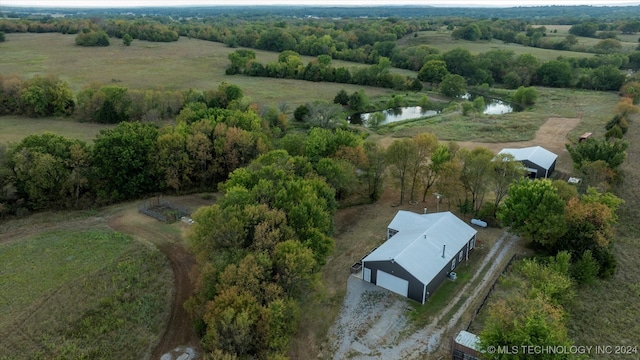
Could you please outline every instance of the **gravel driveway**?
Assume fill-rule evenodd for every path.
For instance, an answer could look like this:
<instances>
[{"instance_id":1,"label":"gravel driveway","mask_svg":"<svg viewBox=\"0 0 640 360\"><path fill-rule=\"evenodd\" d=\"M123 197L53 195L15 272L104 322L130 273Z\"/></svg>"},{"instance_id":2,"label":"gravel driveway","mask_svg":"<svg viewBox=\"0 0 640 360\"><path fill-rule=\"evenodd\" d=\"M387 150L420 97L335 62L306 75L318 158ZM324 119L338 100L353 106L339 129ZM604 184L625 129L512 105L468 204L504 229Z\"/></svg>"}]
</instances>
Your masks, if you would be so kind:
<instances>
[{"instance_id":1,"label":"gravel driveway","mask_svg":"<svg viewBox=\"0 0 640 360\"><path fill-rule=\"evenodd\" d=\"M443 334L457 325L460 318L469 308L472 302L486 292L492 281L502 269L511 254L511 248L517 238L505 232L487 254L480 267L471 279L431 323L420 330L410 333L411 326L406 315L411 308L409 300L365 281L355 275L351 275L348 280L346 296L338 318L329 331L329 350L334 359L418 359L427 358L441 346ZM438 325L443 317L460 301L463 294L469 295L459 308L444 325ZM483 276L478 286L471 288L473 283L488 265L488 270Z\"/></svg>"}]
</instances>

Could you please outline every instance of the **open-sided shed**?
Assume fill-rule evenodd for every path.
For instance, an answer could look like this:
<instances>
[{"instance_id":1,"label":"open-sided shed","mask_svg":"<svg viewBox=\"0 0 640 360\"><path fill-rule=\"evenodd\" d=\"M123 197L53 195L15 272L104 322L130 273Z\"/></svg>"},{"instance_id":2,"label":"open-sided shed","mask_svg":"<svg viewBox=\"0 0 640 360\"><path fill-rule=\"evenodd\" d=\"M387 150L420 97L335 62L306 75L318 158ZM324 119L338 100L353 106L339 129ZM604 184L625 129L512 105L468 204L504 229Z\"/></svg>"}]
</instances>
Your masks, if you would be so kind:
<instances>
[{"instance_id":1,"label":"open-sided shed","mask_svg":"<svg viewBox=\"0 0 640 360\"><path fill-rule=\"evenodd\" d=\"M475 247L476 235L477 231L450 212L442 212L426 214L420 214L400 210L389 225L387 232L387 241L381 245L368 255L362 259L363 279L367 281L419 302L423 303L450 274L460 262L468 258L470 250Z\"/></svg>"}]
</instances>

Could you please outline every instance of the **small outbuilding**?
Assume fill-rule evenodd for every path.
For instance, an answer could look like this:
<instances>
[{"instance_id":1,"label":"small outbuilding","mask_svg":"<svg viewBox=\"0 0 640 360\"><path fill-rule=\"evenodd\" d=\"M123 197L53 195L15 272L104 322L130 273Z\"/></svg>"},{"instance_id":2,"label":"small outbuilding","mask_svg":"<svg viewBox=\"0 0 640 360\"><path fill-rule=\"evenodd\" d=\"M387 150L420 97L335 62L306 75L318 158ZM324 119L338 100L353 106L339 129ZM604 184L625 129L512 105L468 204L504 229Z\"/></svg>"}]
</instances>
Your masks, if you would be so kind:
<instances>
[{"instance_id":1,"label":"small outbuilding","mask_svg":"<svg viewBox=\"0 0 640 360\"><path fill-rule=\"evenodd\" d=\"M500 151L499 154L507 153L512 155L515 159L523 164L527 169L530 178L548 178L554 171L558 155L539 146L533 146L535 147L519 148L505 148Z\"/></svg>"},{"instance_id":2,"label":"small outbuilding","mask_svg":"<svg viewBox=\"0 0 640 360\"><path fill-rule=\"evenodd\" d=\"M457 265L469 257L469 253L475 246L477 231L450 212L441 212L425 214L420 214L401 210L396 215L388 226L387 233L387 240L368 255L362 259L363 279L384 288L419 302L424 303L435 290L449 277L454 278L453 273Z\"/></svg>"},{"instance_id":3,"label":"small outbuilding","mask_svg":"<svg viewBox=\"0 0 640 360\"><path fill-rule=\"evenodd\" d=\"M479 344L480 340L477 335L474 334L463 330L458 333L456 337L452 343L452 360L479 360L482 358L482 354L479 349Z\"/></svg>"}]
</instances>

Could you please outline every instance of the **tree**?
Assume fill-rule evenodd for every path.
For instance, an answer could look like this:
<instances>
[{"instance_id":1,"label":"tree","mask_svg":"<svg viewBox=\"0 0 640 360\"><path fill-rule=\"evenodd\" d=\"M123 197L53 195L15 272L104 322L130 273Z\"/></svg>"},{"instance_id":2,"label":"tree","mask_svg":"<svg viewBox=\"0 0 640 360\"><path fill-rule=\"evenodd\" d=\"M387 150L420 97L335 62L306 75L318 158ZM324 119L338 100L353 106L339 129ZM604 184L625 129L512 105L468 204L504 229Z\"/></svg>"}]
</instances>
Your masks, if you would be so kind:
<instances>
[{"instance_id":1,"label":"tree","mask_svg":"<svg viewBox=\"0 0 640 360\"><path fill-rule=\"evenodd\" d=\"M37 209L42 209L48 206L57 207L72 205L74 203L65 203L69 198L77 204L81 191L87 184L87 168L90 163L89 151L85 143L49 133L40 135L30 135L16 145L11 147L7 157L7 166L12 172L17 196L25 200L30 208Z\"/></svg>"},{"instance_id":2,"label":"tree","mask_svg":"<svg viewBox=\"0 0 640 360\"><path fill-rule=\"evenodd\" d=\"M537 75L537 83L542 86L559 87L570 87L572 84L572 73L570 65L568 63L561 61L553 60L544 63L539 67L536 73Z\"/></svg>"},{"instance_id":3,"label":"tree","mask_svg":"<svg viewBox=\"0 0 640 360\"><path fill-rule=\"evenodd\" d=\"M603 139L590 138L586 140L574 145L567 144L566 147L573 161L574 167L579 170L587 163L599 160L605 161L611 170L616 170L624 161L626 157L626 150L628 146L628 143L622 140L618 139L611 141Z\"/></svg>"},{"instance_id":4,"label":"tree","mask_svg":"<svg viewBox=\"0 0 640 360\"><path fill-rule=\"evenodd\" d=\"M420 180L420 174L422 174L428 166L428 160L431 154L438 145L438 141L434 134L428 133L422 133L413 137L412 140L414 143L416 152L412 159L413 163L410 170L411 181L410 192L410 199L415 201L415 192L416 186Z\"/></svg>"},{"instance_id":5,"label":"tree","mask_svg":"<svg viewBox=\"0 0 640 360\"><path fill-rule=\"evenodd\" d=\"M20 99L21 105L27 115L39 117L69 115L72 113L75 105L69 83L61 80L54 76L48 76L44 77L36 76L22 84L24 85L20 93Z\"/></svg>"},{"instance_id":6,"label":"tree","mask_svg":"<svg viewBox=\"0 0 640 360\"><path fill-rule=\"evenodd\" d=\"M526 108L530 107L534 105L536 101L538 96L537 92L534 87L526 87L520 86L514 94L513 97L514 102L523 107Z\"/></svg>"},{"instance_id":7,"label":"tree","mask_svg":"<svg viewBox=\"0 0 640 360\"><path fill-rule=\"evenodd\" d=\"M595 69L591 75L593 88L595 90L617 90L621 88L624 83L625 77L617 67L613 65L602 65Z\"/></svg>"},{"instance_id":8,"label":"tree","mask_svg":"<svg viewBox=\"0 0 640 360\"><path fill-rule=\"evenodd\" d=\"M531 180L527 178L518 181L511 186L502 207L498 211L498 218L504 226L509 226L512 232L522 236L526 239L547 248L553 248L558 239L566 233L566 224L564 216L565 203L558 195L550 180Z\"/></svg>"},{"instance_id":9,"label":"tree","mask_svg":"<svg viewBox=\"0 0 640 360\"><path fill-rule=\"evenodd\" d=\"M605 54L612 53L619 51L622 49L622 45L619 40L613 39L605 39L600 41L593 47L596 52Z\"/></svg>"},{"instance_id":10,"label":"tree","mask_svg":"<svg viewBox=\"0 0 640 360\"><path fill-rule=\"evenodd\" d=\"M483 204L485 195L492 177L492 172L493 168L492 161L495 155L492 151L484 147L477 147L470 151L465 149L461 150L460 155L462 162L461 182L467 193L471 195L471 210L476 213Z\"/></svg>"},{"instance_id":11,"label":"tree","mask_svg":"<svg viewBox=\"0 0 640 360\"><path fill-rule=\"evenodd\" d=\"M523 346L569 346L568 338L564 318L564 313L561 307L550 304L539 295L533 295L529 296L517 294L505 299L501 299L490 305L488 312L488 316L483 329L479 335L480 339L480 349L485 351L490 347L505 347L511 350L514 346L519 349ZM522 351L507 354L491 351L490 359L529 359L531 355ZM567 359L566 354L547 354L544 359Z\"/></svg>"},{"instance_id":12,"label":"tree","mask_svg":"<svg viewBox=\"0 0 640 360\"><path fill-rule=\"evenodd\" d=\"M108 35L105 31L101 30L97 31L91 30L88 32L82 32L78 33L75 39L76 44L82 46L109 46L110 44Z\"/></svg>"},{"instance_id":13,"label":"tree","mask_svg":"<svg viewBox=\"0 0 640 360\"><path fill-rule=\"evenodd\" d=\"M585 250L582 255L580 259L574 264L572 271L572 275L578 284L590 284L594 282L598 275L600 267L597 261L593 256L591 250Z\"/></svg>"},{"instance_id":14,"label":"tree","mask_svg":"<svg viewBox=\"0 0 640 360\"><path fill-rule=\"evenodd\" d=\"M339 104L345 106L349 103L349 96L345 90L343 89L342 88L334 98L333 102L336 104Z\"/></svg>"},{"instance_id":15,"label":"tree","mask_svg":"<svg viewBox=\"0 0 640 360\"><path fill-rule=\"evenodd\" d=\"M358 112L363 111L366 106L367 106L369 101L364 91L365 90L360 90L353 93L349 96L349 101L348 103L351 110Z\"/></svg>"},{"instance_id":16,"label":"tree","mask_svg":"<svg viewBox=\"0 0 640 360\"><path fill-rule=\"evenodd\" d=\"M125 33L122 38L123 40L123 44L126 46L130 46L132 42L133 39L131 35L127 33Z\"/></svg>"},{"instance_id":17,"label":"tree","mask_svg":"<svg viewBox=\"0 0 640 360\"><path fill-rule=\"evenodd\" d=\"M130 123L124 122L112 129L100 131L94 142L93 154L96 174L101 182L101 200L112 201L136 198L143 194L155 191L159 188L160 179L157 165L153 159L153 155L157 152L156 147L158 135L158 130L153 124L143 123Z\"/></svg>"},{"instance_id":18,"label":"tree","mask_svg":"<svg viewBox=\"0 0 640 360\"><path fill-rule=\"evenodd\" d=\"M298 121L304 121L305 117L310 113L310 106L307 104L303 105L301 105L297 107L294 111L294 119Z\"/></svg>"},{"instance_id":19,"label":"tree","mask_svg":"<svg viewBox=\"0 0 640 360\"><path fill-rule=\"evenodd\" d=\"M369 142L366 142L364 146L367 157L366 174L368 189L368 196L371 201L375 201L379 199L383 190L383 182L386 166L387 168L386 157L386 151L377 144Z\"/></svg>"},{"instance_id":20,"label":"tree","mask_svg":"<svg viewBox=\"0 0 640 360\"><path fill-rule=\"evenodd\" d=\"M445 76L449 73L446 62L442 60L428 60L422 67L419 72L418 77L419 80L429 82L441 82Z\"/></svg>"},{"instance_id":21,"label":"tree","mask_svg":"<svg viewBox=\"0 0 640 360\"><path fill-rule=\"evenodd\" d=\"M448 97L458 97L466 93L466 83L465 79L461 76L456 74L447 74L443 79L440 85L439 89L442 94Z\"/></svg>"},{"instance_id":22,"label":"tree","mask_svg":"<svg viewBox=\"0 0 640 360\"><path fill-rule=\"evenodd\" d=\"M309 110L308 114L304 117L304 121L309 123L309 124L323 128L329 128L337 126L339 123L344 121L341 117L343 109L340 106L323 101L316 101L308 105Z\"/></svg>"},{"instance_id":23,"label":"tree","mask_svg":"<svg viewBox=\"0 0 640 360\"><path fill-rule=\"evenodd\" d=\"M0 32L0 42L5 42L6 40L5 33L1 31Z\"/></svg>"},{"instance_id":24,"label":"tree","mask_svg":"<svg viewBox=\"0 0 640 360\"><path fill-rule=\"evenodd\" d=\"M521 162L515 160L511 154L505 153L498 153L492 160L493 170L491 174L492 176L493 191L495 196L494 205L494 210L498 209L502 200L508 193L510 185L515 181L521 178L526 174L526 170L524 166Z\"/></svg>"},{"instance_id":25,"label":"tree","mask_svg":"<svg viewBox=\"0 0 640 360\"><path fill-rule=\"evenodd\" d=\"M393 141L386 151L386 162L390 165L392 175L396 181L396 184L400 191L400 204L403 204L408 177L410 177L412 166L415 162L415 158L417 153L417 149L415 143L410 139L402 139Z\"/></svg>"},{"instance_id":26,"label":"tree","mask_svg":"<svg viewBox=\"0 0 640 360\"><path fill-rule=\"evenodd\" d=\"M439 179L443 170L444 165L451 160L451 154L449 151L449 147L445 144L435 144L437 145L430 155L430 160L427 166L422 169L421 176L421 181L423 188L423 194L422 201L425 202L429 191Z\"/></svg>"}]
</instances>

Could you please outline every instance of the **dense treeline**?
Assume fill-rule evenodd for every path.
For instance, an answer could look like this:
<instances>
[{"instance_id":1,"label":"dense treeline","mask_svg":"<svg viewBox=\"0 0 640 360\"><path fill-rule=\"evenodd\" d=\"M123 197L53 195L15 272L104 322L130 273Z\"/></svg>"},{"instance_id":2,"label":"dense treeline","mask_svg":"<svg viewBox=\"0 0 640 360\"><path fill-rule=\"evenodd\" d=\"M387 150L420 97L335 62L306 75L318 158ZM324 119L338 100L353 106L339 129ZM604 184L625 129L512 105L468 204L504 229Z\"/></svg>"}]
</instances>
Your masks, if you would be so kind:
<instances>
[{"instance_id":1,"label":"dense treeline","mask_svg":"<svg viewBox=\"0 0 640 360\"><path fill-rule=\"evenodd\" d=\"M68 83L55 76L36 76L30 79L24 79L14 76L4 77L0 76L0 115L24 115L36 117L57 116L72 116L81 122L115 123L140 120L151 121L162 119L175 118L187 103L202 103L212 108L226 108L230 106L238 108L245 105L240 103L243 97L243 91L233 84L222 83L218 88L201 92L190 89L183 91L149 90L130 89L119 85L103 85L96 83L85 86L74 96Z\"/></svg>"},{"instance_id":2,"label":"dense treeline","mask_svg":"<svg viewBox=\"0 0 640 360\"><path fill-rule=\"evenodd\" d=\"M422 85L419 81L397 74L390 73L391 63L388 58L381 57L377 64L353 70L343 67L336 68L331 65L331 57L327 55L320 55L316 61L311 61L307 65L303 64L299 54L289 49L281 53L277 61L264 65L255 60L255 52L248 50L238 50L228 56L232 64L226 70L227 75L242 74L253 76L296 79L316 82L321 81L383 87L399 90L410 89L414 91L422 91Z\"/></svg>"}]
</instances>

